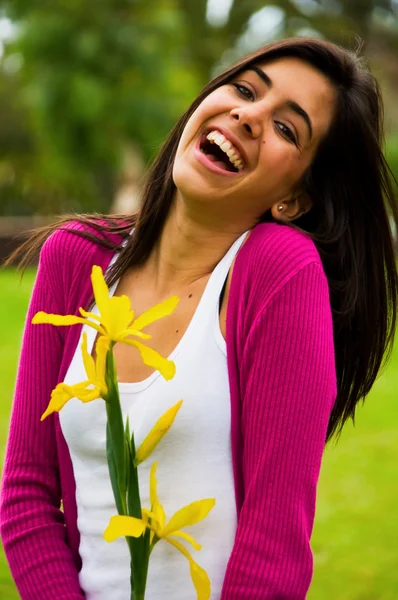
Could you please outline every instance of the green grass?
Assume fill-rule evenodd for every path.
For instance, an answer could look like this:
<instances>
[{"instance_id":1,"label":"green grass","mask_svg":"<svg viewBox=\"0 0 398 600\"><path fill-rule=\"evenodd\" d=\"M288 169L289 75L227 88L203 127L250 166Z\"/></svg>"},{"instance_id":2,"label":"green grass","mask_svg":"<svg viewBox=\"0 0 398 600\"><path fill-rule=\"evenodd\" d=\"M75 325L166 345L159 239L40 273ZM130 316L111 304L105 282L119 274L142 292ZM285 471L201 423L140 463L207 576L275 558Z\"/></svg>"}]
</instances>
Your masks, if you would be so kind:
<instances>
[{"instance_id":1,"label":"green grass","mask_svg":"<svg viewBox=\"0 0 398 600\"><path fill-rule=\"evenodd\" d=\"M387 369L378 380L364 405L358 409L355 428L348 422L338 445L332 445L326 450L319 485L316 520L312 541L315 561L315 573L308 600L396 600L398 596L398 522L397 518L398 480L398 343Z\"/></svg>"},{"instance_id":2,"label":"green grass","mask_svg":"<svg viewBox=\"0 0 398 600\"><path fill-rule=\"evenodd\" d=\"M31 270L26 272L21 283L18 275L13 271L4 271L0 272L0 314L1 332L0 355L0 376L2 395L2 400L0 404L0 464L3 465L3 460L7 436L17 363L25 316L35 271ZM0 599L5 600L17 600L19 597L10 574L3 550L1 545L0 556Z\"/></svg>"},{"instance_id":3,"label":"green grass","mask_svg":"<svg viewBox=\"0 0 398 600\"><path fill-rule=\"evenodd\" d=\"M396 517L398 493L398 347L388 369L377 382L364 407L359 407L356 428L348 423L337 446L332 444L326 450L319 484L316 521L312 541L315 563L314 579L307 600L396 600L398 596L398 521ZM0 318L2 326L2 342L0 346L0 371L2 391L2 401L0 405L0 459L2 463L8 426L17 361L25 314L34 273L28 271L20 285L18 275L11 271L0 273ZM18 599L2 550L0 556L0 599L5 600Z\"/></svg>"}]
</instances>

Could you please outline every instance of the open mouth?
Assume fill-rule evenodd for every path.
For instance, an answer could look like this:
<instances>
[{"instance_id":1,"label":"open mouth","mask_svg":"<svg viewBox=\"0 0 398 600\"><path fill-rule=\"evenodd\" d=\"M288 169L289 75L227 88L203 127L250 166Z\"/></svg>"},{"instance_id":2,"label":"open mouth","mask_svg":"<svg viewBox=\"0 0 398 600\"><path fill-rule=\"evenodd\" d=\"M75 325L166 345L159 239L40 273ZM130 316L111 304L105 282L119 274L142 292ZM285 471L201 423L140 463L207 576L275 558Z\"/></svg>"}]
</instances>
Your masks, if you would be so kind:
<instances>
[{"instance_id":1,"label":"open mouth","mask_svg":"<svg viewBox=\"0 0 398 600\"><path fill-rule=\"evenodd\" d=\"M215 165L224 170L237 173L243 169L243 161L238 150L235 147L222 133L217 130L212 130L206 134L202 135L199 146L201 152L206 155L208 159L212 161Z\"/></svg>"}]
</instances>

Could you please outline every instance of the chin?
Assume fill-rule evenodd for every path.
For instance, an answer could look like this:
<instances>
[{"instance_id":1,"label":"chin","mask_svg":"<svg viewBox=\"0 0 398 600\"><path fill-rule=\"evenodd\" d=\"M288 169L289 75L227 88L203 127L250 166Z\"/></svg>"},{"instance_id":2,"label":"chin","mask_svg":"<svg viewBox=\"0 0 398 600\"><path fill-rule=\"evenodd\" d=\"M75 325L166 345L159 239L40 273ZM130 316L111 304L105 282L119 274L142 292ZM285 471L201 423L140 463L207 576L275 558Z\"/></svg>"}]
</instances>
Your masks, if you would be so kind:
<instances>
[{"instance_id":1,"label":"chin","mask_svg":"<svg viewBox=\"0 0 398 600\"><path fill-rule=\"evenodd\" d=\"M192 167L179 161L175 161L172 174L173 181L178 191L183 198L191 198L197 201L205 202L214 201L215 195L220 190L215 190L207 180L196 170Z\"/></svg>"}]
</instances>

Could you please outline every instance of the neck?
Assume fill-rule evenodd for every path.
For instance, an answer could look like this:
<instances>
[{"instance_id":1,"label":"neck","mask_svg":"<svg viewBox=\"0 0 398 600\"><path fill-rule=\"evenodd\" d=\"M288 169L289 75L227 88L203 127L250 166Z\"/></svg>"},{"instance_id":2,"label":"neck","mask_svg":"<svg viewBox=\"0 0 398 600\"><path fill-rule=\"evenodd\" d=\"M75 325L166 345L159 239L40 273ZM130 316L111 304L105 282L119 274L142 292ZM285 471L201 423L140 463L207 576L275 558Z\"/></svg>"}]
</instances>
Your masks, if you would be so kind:
<instances>
[{"instance_id":1,"label":"neck","mask_svg":"<svg viewBox=\"0 0 398 600\"><path fill-rule=\"evenodd\" d=\"M243 229L231 224L222 223L214 219L214 215L204 215L203 206L195 210L187 210L186 206L176 198L173 204L158 242L148 260L146 265L154 288L160 296L166 295L171 292L190 285L203 278L208 277L236 239L240 237L249 227Z\"/></svg>"}]
</instances>

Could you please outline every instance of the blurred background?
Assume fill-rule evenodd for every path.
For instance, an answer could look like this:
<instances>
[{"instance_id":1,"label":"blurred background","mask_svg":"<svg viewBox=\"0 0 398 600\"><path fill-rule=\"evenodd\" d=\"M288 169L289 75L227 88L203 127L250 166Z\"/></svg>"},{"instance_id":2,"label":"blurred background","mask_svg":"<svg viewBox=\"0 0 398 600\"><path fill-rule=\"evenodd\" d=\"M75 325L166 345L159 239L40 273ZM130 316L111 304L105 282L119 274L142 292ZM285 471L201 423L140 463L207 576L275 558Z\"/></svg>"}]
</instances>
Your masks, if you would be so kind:
<instances>
[{"instance_id":1,"label":"blurred background","mask_svg":"<svg viewBox=\"0 0 398 600\"><path fill-rule=\"evenodd\" d=\"M0 0L0 260L15 246L15 236L64 212L131 212L138 206L146 165L156 154L171 126L210 78L248 52L271 40L292 35L321 37L354 49L361 43L363 52L380 82L386 104L386 152L392 170L398 177L398 0L158 0ZM398 466L398 350L364 406L358 409L357 427L347 424L340 442L326 449L319 488L317 514L312 544L315 562L314 580L307 600L396 600L398 596ZM11 267L0 272L0 317L2 325L0 360L2 399L0 406L0 466L3 460L18 354L27 304L35 272L33 265L22 281ZM3 553L0 548L0 599L18 599Z\"/></svg>"}]
</instances>

